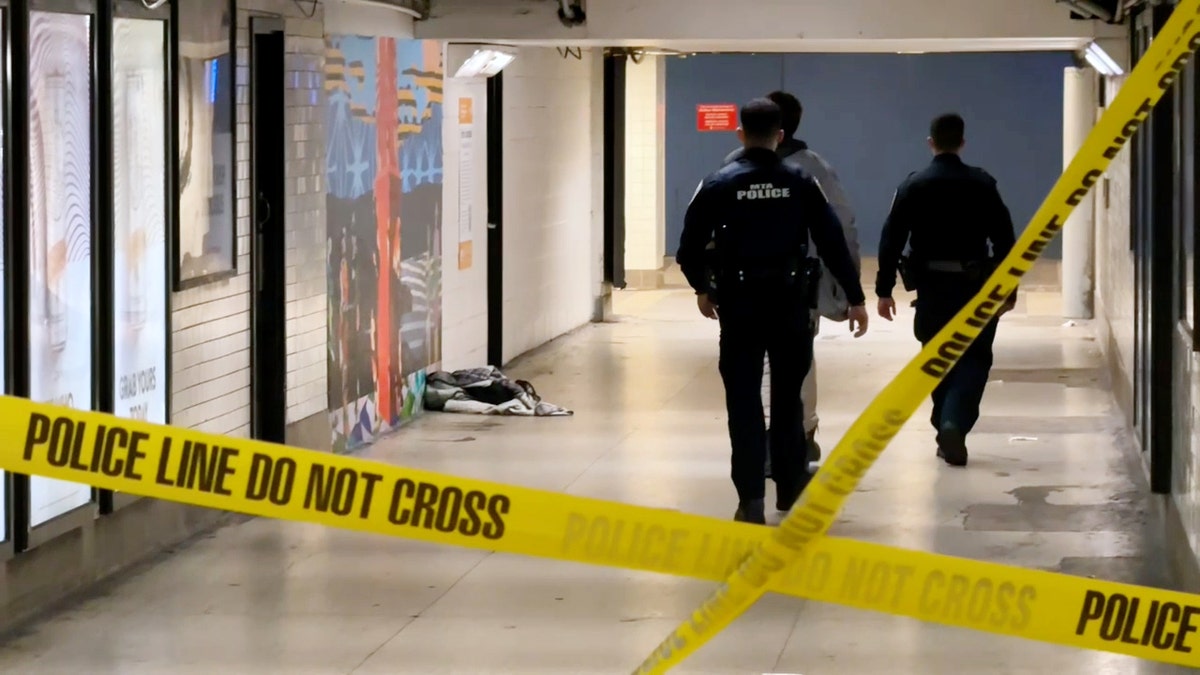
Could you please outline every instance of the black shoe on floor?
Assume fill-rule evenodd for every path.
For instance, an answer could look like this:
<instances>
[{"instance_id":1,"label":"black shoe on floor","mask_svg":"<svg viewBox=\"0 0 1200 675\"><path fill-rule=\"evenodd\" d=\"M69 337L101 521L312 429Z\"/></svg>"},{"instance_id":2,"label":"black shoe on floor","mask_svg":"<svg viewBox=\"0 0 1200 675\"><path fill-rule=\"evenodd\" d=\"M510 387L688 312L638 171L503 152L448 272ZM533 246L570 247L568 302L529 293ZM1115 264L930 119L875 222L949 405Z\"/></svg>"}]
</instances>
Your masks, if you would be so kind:
<instances>
[{"instance_id":1,"label":"black shoe on floor","mask_svg":"<svg viewBox=\"0 0 1200 675\"><path fill-rule=\"evenodd\" d=\"M748 523L766 525L765 514L764 500L758 499L744 502L740 502L737 510L734 516L734 521Z\"/></svg>"},{"instance_id":2,"label":"black shoe on floor","mask_svg":"<svg viewBox=\"0 0 1200 675\"><path fill-rule=\"evenodd\" d=\"M789 489L783 486L777 484L776 489L777 496L776 503L776 509L780 512L787 512L791 509L811 480L812 474L808 472L806 468L802 475L800 484L795 488Z\"/></svg>"},{"instance_id":3,"label":"black shoe on floor","mask_svg":"<svg viewBox=\"0 0 1200 675\"><path fill-rule=\"evenodd\" d=\"M937 436L938 448L937 456L941 458L949 465L960 467L966 466L968 462L968 452L965 441L965 436L957 429L949 427L942 430Z\"/></svg>"}]
</instances>

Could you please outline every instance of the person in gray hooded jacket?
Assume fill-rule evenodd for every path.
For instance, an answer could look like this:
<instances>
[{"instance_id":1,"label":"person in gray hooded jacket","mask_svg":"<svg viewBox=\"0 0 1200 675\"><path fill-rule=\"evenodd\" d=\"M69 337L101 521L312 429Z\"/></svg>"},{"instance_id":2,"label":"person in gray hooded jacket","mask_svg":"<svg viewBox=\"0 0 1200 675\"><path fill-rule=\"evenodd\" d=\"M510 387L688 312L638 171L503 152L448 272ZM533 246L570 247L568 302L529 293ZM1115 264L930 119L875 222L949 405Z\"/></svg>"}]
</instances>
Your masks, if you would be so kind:
<instances>
[{"instance_id":1,"label":"person in gray hooded jacket","mask_svg":"<svg viewBox=\"0 0 1200 675\"><path fill-rule=\"evenodd\" d=\"M857 270L861 273L861 259L854 210L836 172L827 161L815 152L802 140L795 138L803 113L802 105L795 96L783 91L776 91L766 96L780 107L783 115L784 141L777 147L777 154L787 162L797 165L817 181L842 226L846 241ZM849 306L845 293L828 270L822 269L818 293L818 305L812 316L813 334L817 334L820 316L839 322L847 320ZM815 439L818 426L816 368L815 357L802 386L802 397L805 413L804 428L809 451L809 461L820 460L821 450ZM725 157L722 165L727 165L741 157L745 150L738 148ZM810 242L809 254L816 257L816 247Z\"/></svg>"}]
</instances>

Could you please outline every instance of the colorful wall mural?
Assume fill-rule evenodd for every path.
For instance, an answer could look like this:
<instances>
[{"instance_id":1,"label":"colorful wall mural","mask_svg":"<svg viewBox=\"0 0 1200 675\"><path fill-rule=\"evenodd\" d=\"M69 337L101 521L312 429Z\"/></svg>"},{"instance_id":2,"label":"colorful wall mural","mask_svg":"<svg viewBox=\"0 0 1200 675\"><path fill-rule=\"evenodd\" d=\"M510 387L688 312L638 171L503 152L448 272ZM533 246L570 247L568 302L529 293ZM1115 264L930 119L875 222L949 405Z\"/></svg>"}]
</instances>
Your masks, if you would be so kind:
<instances>
[{"instance_id":1,"label":"colorful wall mural","mask_svg":"<svg viewBox=\"0 0 1200 675\"><path fill-rule=\"evenodd\" d=\"M443 171L442 134L443 77L442 50L440 42L342 35L326 36L328 272L330 283L328 353L330 417L335 451L347 451L366 444L411 419L421 409L426 373L441 361L441 219Z\"/></svg>"}]
</instances>

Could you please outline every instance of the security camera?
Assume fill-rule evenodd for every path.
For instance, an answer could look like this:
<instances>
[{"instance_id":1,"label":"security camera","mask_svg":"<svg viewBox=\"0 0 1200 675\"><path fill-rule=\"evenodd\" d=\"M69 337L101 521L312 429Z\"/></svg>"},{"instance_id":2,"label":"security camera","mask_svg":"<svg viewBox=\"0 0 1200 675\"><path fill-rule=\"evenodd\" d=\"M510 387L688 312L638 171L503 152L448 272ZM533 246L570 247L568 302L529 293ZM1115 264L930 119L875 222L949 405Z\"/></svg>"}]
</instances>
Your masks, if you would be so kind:
<instances>
[{"instance_id":1,"label":"security camera","mask_svg":"<svg viewBox=\"0 0 1200 675\"><path fill-rule=\"evenodd\" d=\"M571 27L584 24L586 21L586 14L583 8L581 0L560 0L560 6L558 10L558 16L561 22L566 26Z\"/></svg>"}]
</instances>

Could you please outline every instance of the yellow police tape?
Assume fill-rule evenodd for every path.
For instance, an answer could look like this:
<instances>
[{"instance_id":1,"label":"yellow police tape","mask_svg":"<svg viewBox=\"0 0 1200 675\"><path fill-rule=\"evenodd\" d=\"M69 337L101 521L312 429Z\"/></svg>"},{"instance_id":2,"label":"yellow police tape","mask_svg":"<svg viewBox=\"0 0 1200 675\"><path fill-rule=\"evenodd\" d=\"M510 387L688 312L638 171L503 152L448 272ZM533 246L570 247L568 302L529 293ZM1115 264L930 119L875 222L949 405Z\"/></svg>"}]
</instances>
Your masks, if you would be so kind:
<instances>
[{"instance_id":1,"label":"yellow police tape","mask_svg":"<svg viewBox=\"0 0 1200 675\"><path fill-rule=\"evenodd\" d=\"M0 468L199 506L438 543L718 580L735 571L718 593L643 664L643 672L660 672L681 660L736 617L766 590L994 633L1199 667L1200 596L1031 570L824 536L841 505L893 436L1004 301L1108 163L1126 143L1200 42L1200 0L1183 0L1034 219L987 288L877 399L840 442L782 527L774 529L415 470L358 459L156 425L0 396L0 433L17 443L0 449Z\"/></svg>"},{"instance_id":2,"label":"yellow police tape","mask_svg":"<svg viewBox=\"0 0 1200 675\"><path fill-rule=\"evenodd\" d=\"M847 498L889 442L989 322L1078 205L1174 81L1200 43L1200 0L1182 0L1090 134L1011 251L975 298L885 387L842 438L787 517L695 612L669 635L634 673L660 673L677 664L736 619L788 570L791 563L825 534Z\"/></svg>"},{"instance_id":3,"label":"yellow police tape","mask_svg":"<svg viewBox=\"0 0 1200 675\"><path fill-rule=\"evenodd\" d=\"M0 468L199 506L436 543L716 580L722 579L757 545L771 536L771 528L435 473L245 439L237 439L29 402L23 398L0 397L0 437L14 440L0 449ZM1200 666L1200 596L913 551L826 536L815 541L768 584L777 592L954 626L1185 665Z\"/></svg>"}]
</instances>

